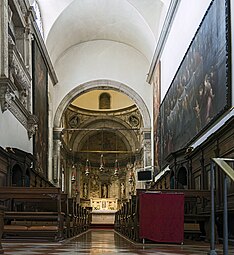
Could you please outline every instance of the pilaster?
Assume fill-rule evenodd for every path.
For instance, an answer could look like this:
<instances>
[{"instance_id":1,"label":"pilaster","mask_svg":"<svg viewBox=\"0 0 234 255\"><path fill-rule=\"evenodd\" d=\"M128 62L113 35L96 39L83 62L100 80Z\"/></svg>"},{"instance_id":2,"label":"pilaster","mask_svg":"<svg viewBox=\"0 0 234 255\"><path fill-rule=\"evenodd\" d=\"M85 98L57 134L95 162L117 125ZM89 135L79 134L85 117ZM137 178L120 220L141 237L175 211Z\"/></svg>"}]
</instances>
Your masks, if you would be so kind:
<instances>
[{"instance_id":1,"label":"pilaster","mask_svg":"<svg viewBox=\"0 0 234 255\"><path fill-rule=\"evenodd\" d=\"M1 0L0 3L0 77L8 77L8 0Z\"/></svg>"},{"instance_id":2,"label":"pilaster","mask_svg":"<svg viewBox=\"0 0 234 255\"><path fill-rule=\"evenodd\" d=\"M149 129L143 129L141 130L142 138L142 144L144 156L144 167L151 166L152 164L151 146L151 130Z\"/></svg>"},{"instance_id":3,"label":"pilaster","mask_svg":"<svg viewBox=\"0 0 234 255\"><path fill-rule=\"evenodd\" d=\"M61 150L60 151L61 143L61 138L62 128L54 128L53 133L53 181L56 186L61 187Z\"/></svg>"}]
</instances>

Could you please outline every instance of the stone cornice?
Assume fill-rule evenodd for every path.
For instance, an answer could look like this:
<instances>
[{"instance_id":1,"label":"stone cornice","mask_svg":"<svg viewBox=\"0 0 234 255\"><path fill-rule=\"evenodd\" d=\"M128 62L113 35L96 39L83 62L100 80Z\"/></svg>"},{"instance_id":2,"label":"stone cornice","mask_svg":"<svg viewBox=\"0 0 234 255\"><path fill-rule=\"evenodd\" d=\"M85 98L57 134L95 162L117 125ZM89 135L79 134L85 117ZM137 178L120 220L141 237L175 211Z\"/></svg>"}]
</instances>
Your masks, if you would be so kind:
<instances>
[{"instance_id":1,"label":"stone cornice","mask_svg":"<svg viewBox=\"0 0 234 255\"><path fill-rule=\"evenodd\" d=\"M26 9L21 0L20 2L17 1L9 1L9 4L11 8L14 13L18 13L17 14L15 17L16 20L15 21L17 25L17 26L26 27L26 23L25 19Z\"/></svg>"},{"instance_id":2,"label":"stone cornice","mask_svg":"<svg viewBox=\"0 0 234 255\"><path fill-rule=\"evenodd\" d=\"M126 113L131 113L136 111L137 110L138 110L137 106L135 104L124 108L118 109L112 110L114 109L96 110L92 110L81 108L77 106L71 104L69 107L69 110L73 111L73 112L85 115L96 116L97 114L101 116L114 115L122 115Z\"/></svg>"},{"instance_id":3,"label":"stone cornice","mask_svg":"<svg viewBox=\"0 0 234 255\"><path fill-rule=\"evenodd\" d=\"M9 64L11 76L13 76L13 77L16 82L20 87L19 89L21 90L25 89L28 90L31 86L31 78L29 73L23 61L21 56L14 45L9 45Z\"/></svg>"}]
</instances>

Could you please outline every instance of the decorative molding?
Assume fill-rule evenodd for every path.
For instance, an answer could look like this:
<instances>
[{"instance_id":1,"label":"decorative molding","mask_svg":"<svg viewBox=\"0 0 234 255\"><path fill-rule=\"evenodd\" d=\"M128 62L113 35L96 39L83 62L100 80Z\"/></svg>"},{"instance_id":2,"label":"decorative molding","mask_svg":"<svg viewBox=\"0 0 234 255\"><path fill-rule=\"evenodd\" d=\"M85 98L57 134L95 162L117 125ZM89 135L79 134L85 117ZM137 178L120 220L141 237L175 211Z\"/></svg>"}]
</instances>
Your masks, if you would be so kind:
<instances>
[{"instance_id":1,"label":"decorative molding","mask_svg":"<svg viewBox=\"0 0 234 255\"><path fill-rule=\"evenodd\" d=\"M69 106L67 113L68 123L68 127L73 128L78 128L77 124L78 125L95 121L98 121L97 117L97 113L101 118L109 119L118 122L122 119L122 123L128 123L129 126L126 126L126 129L131 129L129 128L135 129L135 132L140 132L140 130L139 130L142 125L142 118L139 109L135 105L119 110L121 109L115 110L109 110L101 112L102 111L92 111L80 108L72 105L73 106ZM71 126L71 120L75 123L72 123L75 126Z\"/></svg>"},{"instance_id":2,"label":"decorative molding","mask_svg":"<svg viewBox=\"0 0 234 255\"><path fill-rule=\"evenodd\" d=\"M149 140L145 140L144 143L146 151L151 151L151 141Z\"/></svg>"},{"instance_id":3,"label":"decorative molding","mask_svg":"<svg viewBox=\"0 0 234 255\"><path fill-rule=\"evenodd\" d=\"M55 141L56 140L60 141L62 132L64 130L61 128L54 128L53 133L53 140Z\"/></svg>"},{"instance_id":4,"label":"decorative molding","mask_svg":"<svg viewBox=\"0 0 234 255\"><path fill-rule=\"evenodd\" d=\"M1 85L0 90L0 97L1 107L2 113L9 109L10 109L12 101L13 99L14 101L15 96L14 92L6 85L2 85L0 82Z\"/></svg>"},{"instance_id":5,"label":"decorative molding","mask_svg":"<svg viewBox=\"0 0 234 255\"><path fill-rule=\"evenodd\" d=\"M37 116L30 114L32 115L29 115L27 122L27 130L29 139L33 137L33 136L36 132L38 127L38 120Z\"/></svg>"},{"instance_id":6,"label":"decorative molding","mask_svg":"<svg viewBox=\"0 0 234 255\"><path fill-rule=\"evenodd\" d=\"M28 1L22 0L18 0L19 5L23 15L26 16L26 15L28 11L29 5Z\"/></svg>"},{"instance_id":7,"label":"decorative molding","mask_svg":"<svg viewBox=\"0 0 234 255\"><path fill-rule=\"evenodd\" d=\"M24 106L17 96L16 95L13 88L14 88L14 84L8 79L2 79L1 77L0 82L0 103L2 112L4 112L8 109L16 118L26 129L28 131L28 135L29 139L34 135L37 129L37 126L38 120L36 116L31 114Z\"/></svg>"},{"instance_id":8,"label":"decorative molding","mask_svg":"<svg viewBox=\"0 0 234 255\"><path fill-rule=\"evenodd\" d=\"M140 123L140 121L138 117L135 115L133 114L129 116L128 120L129 122L132 127L138 127Z\"/></svg>"},{"instance_id":9,"label":"decorative molding","mask_svg":"<svg viewBox=\"0 0 234 255\"><path fill-rule=\"evenodd\" d=\"M13 13L17 13L17 24L14 25L17 25L19 28L19 26L26 27L26 18L25 20L28 10L27 12L27 7L24 0L20 0L16 1L12 1L12 5L13 3L15 10L16 8L16 12Z\"/></svg>"},{"instance_id":10,"label":"decorative molding","mask_svg":"<svg viewBox=\"0 0 234 255\"><path fill-rule=\"evenodd\" d=\"M169 34L178 8L181 1L182 0L171 0L163 26L161 32L156 48L151 64L148 74L147 80L146 81L150 84L156 66L160 58L162 53Z\"/></svg>"},{"instance_id":11,"label":"decorative molding","mask_svg":"<svg viewBox=\"0 0 234 255\"><path fill-rule=\"evenodd\" d=\"M26 90L28 91L31 86L31 78L29 73L20 54L17 49L15 45L10 44L9 47L9 65L10 71L9 69L10 76L14 81L14 83L19 85L20 86L19 90Z\"/></svg>"}]
</instances>

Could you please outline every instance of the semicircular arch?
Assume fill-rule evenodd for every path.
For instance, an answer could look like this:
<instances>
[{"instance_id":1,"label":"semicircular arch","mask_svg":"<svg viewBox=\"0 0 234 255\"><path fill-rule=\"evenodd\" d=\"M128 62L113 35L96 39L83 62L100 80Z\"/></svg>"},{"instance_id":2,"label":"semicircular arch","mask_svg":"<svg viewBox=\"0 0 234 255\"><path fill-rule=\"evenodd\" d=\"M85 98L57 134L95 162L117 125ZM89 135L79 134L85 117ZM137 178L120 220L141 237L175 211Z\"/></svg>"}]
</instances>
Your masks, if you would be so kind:
<instances>
[{"instance_id":1,"label":"semicircular arch","mask_svg":"<svg viewBox=\"0 0 234 255\"><path fill-rule=\"evenodd\" d=\"M87 82L80 85L74 88L63 98L58 107L55 114L54 119L54 128L59 128L61 127L61 123L62 115L66 109L74 99L80 95L92 90L99 89L111 89L116 90L125 94L134 101L140 112L142 117L143 123L143 128L147 128L148 130L151 126L150 117L149 111L144 101L139 94L129 87L121 82L109 80L96 80L88 82Z\"/></svg>"}]
</instances>

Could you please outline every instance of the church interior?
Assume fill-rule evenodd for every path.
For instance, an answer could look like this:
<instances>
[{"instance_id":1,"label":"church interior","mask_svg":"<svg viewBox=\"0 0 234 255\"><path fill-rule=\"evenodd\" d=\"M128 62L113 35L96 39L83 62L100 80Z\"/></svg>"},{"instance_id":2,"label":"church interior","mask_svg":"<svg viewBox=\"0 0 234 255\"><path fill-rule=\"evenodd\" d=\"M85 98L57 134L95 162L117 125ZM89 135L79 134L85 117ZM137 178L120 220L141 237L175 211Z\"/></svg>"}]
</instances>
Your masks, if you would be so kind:
<instances>
[{"instance_id":1,"label":"church interior","mask_svg":"<svg viewBox=\"0 0 234 255\"><path fill-rule=\"evenodd\" d=\"M234 3L229 0L28 0L0 0L0 209L0 254L10 255L31 254L126 254L231 254L234 250L234 87L232 75L234 55L232 49Z\"/></svg>"}]
</instances>

